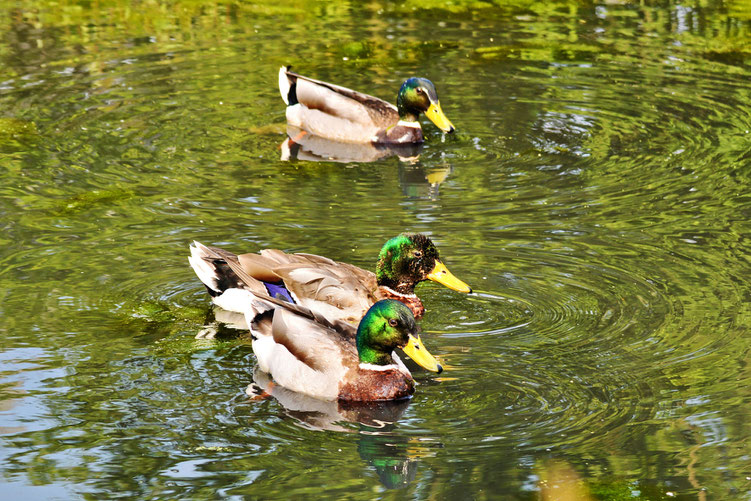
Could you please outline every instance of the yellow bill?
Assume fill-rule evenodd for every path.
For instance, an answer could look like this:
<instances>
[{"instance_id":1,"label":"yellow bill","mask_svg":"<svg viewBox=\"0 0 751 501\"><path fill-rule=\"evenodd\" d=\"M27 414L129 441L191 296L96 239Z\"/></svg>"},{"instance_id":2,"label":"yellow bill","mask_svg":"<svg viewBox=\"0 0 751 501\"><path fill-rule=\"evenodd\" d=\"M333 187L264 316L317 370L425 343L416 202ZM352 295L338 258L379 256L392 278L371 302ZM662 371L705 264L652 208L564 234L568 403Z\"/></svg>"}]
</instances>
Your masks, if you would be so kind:
<instances>
[{"instance_id":1,"label":"yellow bill","mask_svg":"<svg viewBox=\"0 0 751 501\"><path fill-rule=\"evenodd\" d=\"M437 361L428 351L424 346L419 337L415 337L410 334L407 345L402 348L405 353L414 361L422 367L430 371L441 373L443 369L441 365Z\"/></svg>"},{"instance_id":2,"label":"yellow bill","mask_svg":"<svg viewBox=\"0 0 751 501\"><path fill-rule=\"evenodd\" d=\"M431 102L431 103L428 109L425 113L429 120L435 124L438 128L447 133L452 133L455 129L453 125L445 115L442 110L439 101Z\"/></svg>"},{"instance_id":3,"label":"yellow bill","mask_svg":"<svg viewBox=\"0 0 751 501\"><path fill-rule=\"evenodd\" d=\"M434 268L427 276L428 279L436 282L456 291L466 293L471 293L472 291L471 287L454 276L440 260L436 259Z\"/></svg>"}]
</instances>

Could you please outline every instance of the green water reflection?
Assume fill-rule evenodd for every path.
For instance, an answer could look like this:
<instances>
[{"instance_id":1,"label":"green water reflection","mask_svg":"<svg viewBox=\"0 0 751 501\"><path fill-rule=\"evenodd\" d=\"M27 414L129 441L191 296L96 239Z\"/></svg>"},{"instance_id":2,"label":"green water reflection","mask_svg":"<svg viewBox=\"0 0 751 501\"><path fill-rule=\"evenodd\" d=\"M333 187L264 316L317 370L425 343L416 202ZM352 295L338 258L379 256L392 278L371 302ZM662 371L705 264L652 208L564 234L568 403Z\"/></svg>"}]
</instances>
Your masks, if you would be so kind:
<instances>
[{"instance_id":1,"label":"green water reflection","mask_svg":"<svg viewBox=\"0 0 751 501\"><path fill-rule=\"evenodd\" d=\"M332 498L547 499L557 486L594 499L746 499L751 495L749 305L751 141L751 8L746 1L664 1L342 2L58 1L20 0L0 5L0 348L0 492L3 498ZM381 423L292 406L279 398L252 399L246 392L256 363L246 339L222 325L215 341L194 337L214 320L207 295L187 264L188 245L193 239L239 252L268 247L321 254L371 269L384 240L405 230L429 233L454 273L477 291L469 297L427 284L417 289L427 308L422 336L447 369L440 377L415 370L419 387L409 405ZM373 162L281 160L287 125L275 81L281 64L292 64L302 73L393 100L394 89L411 74L433 79L458 133L446 137L427 123L420 158L385 157Z\"/></svg>"}]
</instances>

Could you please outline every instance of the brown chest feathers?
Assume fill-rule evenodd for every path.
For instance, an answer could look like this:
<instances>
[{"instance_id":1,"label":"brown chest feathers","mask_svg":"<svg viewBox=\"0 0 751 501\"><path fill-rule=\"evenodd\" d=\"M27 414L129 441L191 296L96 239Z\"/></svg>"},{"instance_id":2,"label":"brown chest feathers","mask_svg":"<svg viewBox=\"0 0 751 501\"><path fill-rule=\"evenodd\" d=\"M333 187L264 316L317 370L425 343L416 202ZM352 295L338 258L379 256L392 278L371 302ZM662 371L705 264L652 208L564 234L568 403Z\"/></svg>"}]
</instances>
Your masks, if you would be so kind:
<instances>
[{"instance_id":1,"label":"brown chest feathers","mask_svg":"<svg viewBox=\"0 0 751 501\"><path fill-rule=\"evenodd\" d=\"M347 378L340 386L338 400L343 401L361 401L392 400L406 398L414 393L414 379L395 368L384 370L371 370L363 369L359 367L350 372L354 377Z\"/></svg>"},{"instance_id":2,"label":"brown chest feathers","mask_svg":"<svg viewBox=\"0 0 751 501\"><path fill-rule=\"evenodd\" d=\"M422 143L424 140L422 129L418 126L405 126L400 124L400 123L383 131L378 132L374 142L378 144L401 144Z\"/></svg>"},{"instance_id":3,"label":"brown chest feathers","mask_svg":"<svg viewBox=\"0 0 751 501\"><path fill-rule=\"evenodd\" d=\"M415 295L402 295L397 293L386 287L379 287L378 294L380 299L394 299L403 303L409 307L416 319L421 318L425 311L425 309L420 299Z\"/></svg>"}]
</instances>

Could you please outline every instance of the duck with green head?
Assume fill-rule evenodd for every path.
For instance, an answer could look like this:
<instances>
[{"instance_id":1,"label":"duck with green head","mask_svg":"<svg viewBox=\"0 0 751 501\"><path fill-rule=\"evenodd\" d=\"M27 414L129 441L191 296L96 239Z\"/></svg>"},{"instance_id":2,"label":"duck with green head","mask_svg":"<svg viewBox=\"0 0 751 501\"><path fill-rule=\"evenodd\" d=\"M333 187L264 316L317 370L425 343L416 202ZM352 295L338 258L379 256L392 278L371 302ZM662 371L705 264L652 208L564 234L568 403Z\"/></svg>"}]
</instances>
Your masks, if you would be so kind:
<instances>
[{"instance_id":1,"label":"duck with green head","mask_svg":"<svg viewBox=\"0 0 751 501\"><path fill-rule=\"evenodd\" d=\"M303 307L281 300L259 295L254 301L254 308L246 309L246 318L252 334L253 349L261 370L270 374L275 382L288 389L324 400L357 401L391 400L409 397L414 391L414 381L409 371L393 351L399 347L419 365L428 370L440 373L443 369L421 342L415 320L410 310L403 303L393 300L378 301L367 311L357 327L341 322L330 322Z\"/></svg>"},{"instance_id":2,"label":"duck with green head","mask_svg":"<svg viewBox=\"0 0 751 501\"><path fill-rule=\"evenodd\" d=\"M287 105L286 116L288 125L313 135L336 141L355 143L396 144L423 143L424 138L418 118L422 112L443 132L451 133L456 129L442 111L434 84L429 79L413 77L403 82L397 97L397 106L375 97L333 84L313 79L291 72L288 67L281 67L279 74L279 86L282 97Z\"/></svg>"},{"instance_id":3,"label":"duck with green head","mask_svg":"<svg viewBox=\"0 0 751 501\"><path fill-rule=\"evenodd\" d=\"M414 291L416 285L423 280L434 281L459 292L470 293L471 288L453 275L441 261L437 248L427 236L419 234L403 234L388 240L381 249L374 273L355 266L312 254L290 254L274 249L265 249L255 253L236 255L228 251L194 242L189 262L211 295L213 302L225 310L244 313L248 302L257 294L268 295L306 307L328 319L356 323L375 302L382 299L396 299L407 305L418 318L424 313L424 307Z\"/></svg>"}]
</instances>

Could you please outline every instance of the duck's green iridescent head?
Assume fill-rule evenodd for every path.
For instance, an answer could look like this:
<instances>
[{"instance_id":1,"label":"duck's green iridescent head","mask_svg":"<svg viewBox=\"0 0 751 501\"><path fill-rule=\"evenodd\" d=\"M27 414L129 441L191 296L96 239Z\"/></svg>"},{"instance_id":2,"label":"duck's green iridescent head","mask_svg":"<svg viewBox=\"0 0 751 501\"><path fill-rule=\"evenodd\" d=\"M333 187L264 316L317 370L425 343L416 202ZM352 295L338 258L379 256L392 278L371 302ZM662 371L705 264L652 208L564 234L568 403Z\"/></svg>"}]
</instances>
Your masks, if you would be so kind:
<instances>
[{"instance_id":1,"label":"duck's green iridescent head","mask_svg":"<svg viewBox=\"0 0 751 501\"><path fill-rule=\"evenodd\" d=\"M419 338L417 325L411 310L404 304L395 300L388 299L376 302L367 312L358 326L356 341L359 357L362 363L377 365L386 365L393 364L392 352L398 347L403 349L406 354L425 369L440 373L442 368L431 354L426 349Z\"/></svg>"},{"instance_id":2,"label":"duck's green iridescent head","mask_svg":"<svg viewBox=\"0 0 751 501\"><path fill-rule=\"evenodd\" d=\"M388 287L401 294L413 294L415 285L423 280L432 280L459 292L470 293L471 289L468 285L455 277L440 260L438 250L428 236L420 234L403 234L388 240L381 250L376 268L376 276L379 285Z\"/></svg>"},{"instance_id":3,"label":"duck's green iridescent head","mask_svg":"<svg viewBox=\"0 0 751 501\"><path fill-rule=\"evenodd\" d=\"M412 77L405 81L402 85L398 94L397 101L397 106L399 114L401 120L416 122L420 113L424 113L438 128L447 133L452 133L455 129L453 125L445 115L442 110L439 102L434 84L429 80L424 78Z\"/></svg>"}]
</instances>

